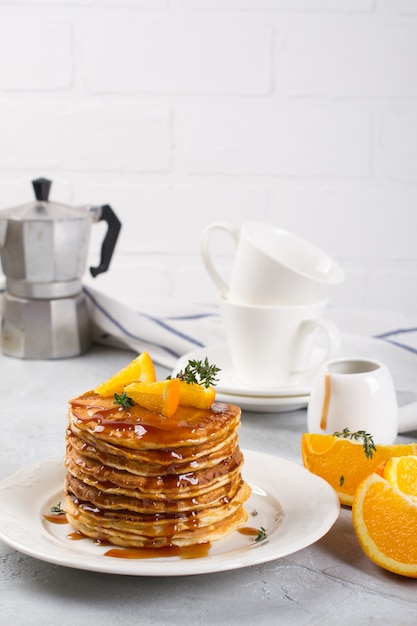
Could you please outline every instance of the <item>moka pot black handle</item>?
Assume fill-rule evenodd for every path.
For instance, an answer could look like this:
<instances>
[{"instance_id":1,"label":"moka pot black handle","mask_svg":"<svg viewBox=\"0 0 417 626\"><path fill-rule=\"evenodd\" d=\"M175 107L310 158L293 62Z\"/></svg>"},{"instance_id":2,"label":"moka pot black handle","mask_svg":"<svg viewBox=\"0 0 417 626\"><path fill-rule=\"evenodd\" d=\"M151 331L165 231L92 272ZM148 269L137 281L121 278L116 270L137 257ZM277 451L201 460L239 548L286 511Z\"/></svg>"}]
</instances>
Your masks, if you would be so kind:
<instances>
[{"instance_id":1,"label":"moka pot black handle","mask_svg":"<svg viewBox=\"0 0 417 626\"><path fill-rule=\"evenodd\" d=\"M95 277L99 274L107 271L109 267L119 235L122 224L114 212L110 205L103 205L101 208L101 213L97 221L103 221L107 222L108 226L101 248L101 256L99 265L96 267L90 267L90 272L93 277Z\"/></svg>"}]
</instances>

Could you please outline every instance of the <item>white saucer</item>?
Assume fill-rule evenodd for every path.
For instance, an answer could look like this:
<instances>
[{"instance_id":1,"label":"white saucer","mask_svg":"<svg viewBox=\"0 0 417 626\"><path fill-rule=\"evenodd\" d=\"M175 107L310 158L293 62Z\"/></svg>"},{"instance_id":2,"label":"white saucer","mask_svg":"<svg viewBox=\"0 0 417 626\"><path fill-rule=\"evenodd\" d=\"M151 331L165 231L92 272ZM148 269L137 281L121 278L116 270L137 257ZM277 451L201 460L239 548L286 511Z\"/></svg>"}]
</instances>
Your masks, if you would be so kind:
<instances>
[{"instance_id":1,"label":"white saucer","mask_svg":"<svg viewBox=\"0 0 417 626\"><path fill-rule=\"evenodd\" d=\"M216 401L237 405L243 410L251 412L276 413L295 411L306 407L309 400L309 395L302 396L274 397L255 397L220 393L216 392Z\"/></svg>"},{"instance_id":2,"label":"white saucer","mask_svg":"<svg viewBox=\"0 0 417 626\"><path fill-rule=\"evenodd\" d=\"M312 384L307 380L302 383L290 387L273 389L269 388L261 389L246 387L236 379L227 346L224 344L220 344L195 350L184 355L178 360L173 370L173 376L186 367L190 359L201 360L207 357L210 362L220 368L216 385L216 401L238 405L243 410L254 412L273 413L293 411L306 407L309 399Z\"/></svg>"},{"instance_id":3,"label":"white saucer","mask_svg":"<svg viewBox=\"0 0 417 626\"><path fill-rule=\"evenodd\" d=\"M235 375L230 355L226 344L219 344L194 350L180 357L175 366L173 372L175 374L180 370L185 368L190 359L203 360L206 356L210 363L215 365L220 368L216 385L216 389L217 393L242 397L243 396L258 400L261 398L265 399L270 398L276 400L278 398L287 398L302 397L304 402L305 397L311 394L312 381L307 378L291 386L278 388L261 388L249 387L238 381Z\"/></svg>"}]
</instances>

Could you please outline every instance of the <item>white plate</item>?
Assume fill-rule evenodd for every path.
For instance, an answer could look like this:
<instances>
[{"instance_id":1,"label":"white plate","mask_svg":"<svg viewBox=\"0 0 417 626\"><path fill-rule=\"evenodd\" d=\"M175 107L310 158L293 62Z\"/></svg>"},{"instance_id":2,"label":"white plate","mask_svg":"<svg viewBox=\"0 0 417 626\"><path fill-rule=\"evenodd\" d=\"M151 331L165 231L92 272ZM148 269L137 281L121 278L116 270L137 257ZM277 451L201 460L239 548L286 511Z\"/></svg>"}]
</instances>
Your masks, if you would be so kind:
<instances>
[{"instance_id":1,"label":"white plate","mask_svg":"<svg viewBox=\"0 0 417 626\"><path fill-rule=\"evenodd\" d=\"M303 396L273 397L255 397L216 392L216 401L230 403L238 406L243 410L253 412L272 413L276 413L293 411L307 407L310 395Z\"/></svg>"},{"instance_id":2,"label":"white plate","mask_svg":"<svg viewBox=\"0 0 417 626\"><path fill-rule=\"evenodd\" d=\"M200 360L207 357L210 363L214 364L221 369L218 375L218 382L216 386L217 393L262 398L272 397L276 398L281 397L305 396L310 394L312 385L311 379L306 379L291 386L278 388L266 388L260 389L244 385L237 380L234 371L230 355L226 344L219 344L194 350L184 355L177 361L173 370L174 375L180 370L185 368L190 359Z\"/></svg>"},{"instance_id":3,"label":"white plate","mask_svg":"<svg viewBox=\"0 0 417 626\"><path fill-rule=\"evenodd\" d=\"M246 506L249 515L248 526L266 529L267 539L258 543L251 538L236 532L214 543L206 557L183 560L177 557L165 557L132 560L105 556L107 547L97 545L91 540L72 541L68 537L70 526L47 522L43 517L50 512L50 507L64 501L63 485L65 472L62 461L46 461L23 469L0 483L0 537L5 543L21 552L44 561L78 569L108 573L138 576L177 576L216 572L236 569L278 559L309 546L326 534L338 517L340 508L338 497L335 492L325 481L309 472L302 466L280 458L253 451L245 451L244 479L252 485L253 492Z\"/></svg>"}]
</instances>

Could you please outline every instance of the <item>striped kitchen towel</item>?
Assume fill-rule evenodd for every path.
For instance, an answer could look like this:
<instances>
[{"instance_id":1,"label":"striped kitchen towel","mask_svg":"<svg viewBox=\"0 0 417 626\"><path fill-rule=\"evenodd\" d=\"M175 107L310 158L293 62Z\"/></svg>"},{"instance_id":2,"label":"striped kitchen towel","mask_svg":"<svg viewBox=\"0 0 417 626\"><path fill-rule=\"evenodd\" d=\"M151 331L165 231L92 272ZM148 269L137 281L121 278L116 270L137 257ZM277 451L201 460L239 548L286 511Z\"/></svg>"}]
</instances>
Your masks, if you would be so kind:
<instances>
[{"instance_id":1,"label":"striped kitchen towel","mask_svg":"<svg viewBox=\"0 0 417 626\"><path fill-rule=\"evenodd\" d=\"M198 348L224 341L224 335L216 304L201 304L185 303L172 300L141 302L140 310L136 310L93 288L84 286L84 290L87 300L92 326L92 337L94 342L110 346L130 348L138 353L148 351L154 362L171 369L181 356Z\"/></svg>"}]
</instances>

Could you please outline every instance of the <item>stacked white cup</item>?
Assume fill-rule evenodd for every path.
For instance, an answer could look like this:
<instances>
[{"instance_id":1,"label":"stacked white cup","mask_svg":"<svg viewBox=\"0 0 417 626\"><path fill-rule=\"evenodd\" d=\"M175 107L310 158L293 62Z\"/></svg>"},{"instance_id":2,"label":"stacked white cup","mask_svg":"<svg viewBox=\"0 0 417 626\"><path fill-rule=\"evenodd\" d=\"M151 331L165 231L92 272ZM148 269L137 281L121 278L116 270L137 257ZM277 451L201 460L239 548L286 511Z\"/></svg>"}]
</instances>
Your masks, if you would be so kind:
<instances>
[{"instance_id":1,"label":"stacked white cup","mask_svg":"<svg viewBox=\"0 0 417 626\"><path fill-rule=\"evenodd\" d=\"M317 370L322 364L337 353L340 345L340 332L334 323L324 317L330 293L344 281L344 272L332 258L310 243L291 233L264 222L248 221L240 228L222 222L210 224L203 233L201 241L201 252L204 265L218 289L218 301L227 343L236 377L242 384L261 389L278 389L294 386ZM231 236L236 249L229 286L220 275L213 261L211 247L213 236L221 231ZM312 356L315 346L322 342L325 337L325 344L320 361L312 363Z\"/></svg>"}]
</instances>

